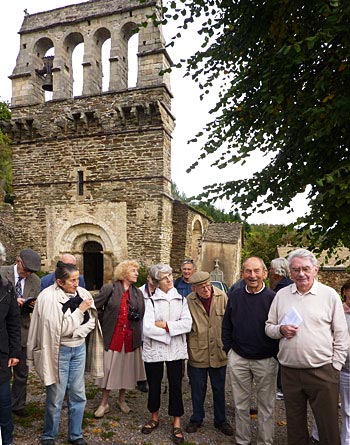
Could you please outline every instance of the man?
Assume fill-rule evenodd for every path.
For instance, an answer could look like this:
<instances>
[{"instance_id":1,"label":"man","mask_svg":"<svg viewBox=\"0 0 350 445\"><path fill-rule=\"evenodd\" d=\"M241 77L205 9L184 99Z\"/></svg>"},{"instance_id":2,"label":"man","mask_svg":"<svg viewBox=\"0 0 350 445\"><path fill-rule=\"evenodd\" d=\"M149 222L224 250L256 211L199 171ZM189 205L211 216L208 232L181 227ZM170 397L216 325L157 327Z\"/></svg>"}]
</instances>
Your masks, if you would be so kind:
<instances>
[{"instance_id":1,"label":"man","mask_svg":"<svg viewBox=\"0 0 350 445\"><path fill-rule=\"evenodd\" d=\"M0 420L1 438L0 442L4 445L12 445L13 441L13 421L11 409L11 390L10 386L11 372L11 368L17 365L21 354L20 331L20 314L13 286L7 279L0 275L0 324L1 328L0 343ZM3 246L0 242L0 265L6 258L6 254Z\"/></svg>"},{"instance_id":2,"label":"man","mask_svg":"<svg viewBox=\"0 0 350 445\"><path fill-rule=\"evenodd\" d=\"M13 370L12 397L12 409L15 414L22 417L26 415L25 409L27 381L28 377L28 368L26 364L26 347L30 322L30 315L34 307L35 300L40 292L40 279L34 272L40 271L41 265L41 259L39 254L31 249L23 249L17 257L15 265L9 266L2 266L0 269L1 276L6 279L14 286L17 302L20 308L21 340L22 353L18 364Z\"/></svg>"},{"instance_id":3,"label":"man","mask_svg":"<svg viewBox=\"0 0 350 445\"><path fill-rule=\"evenodd\" d=\"M293 283L293 282L290 278L290 273L288 260L284 258L276 258L271 261L270 268L270 279L273 284L272 289L277 293L281 289ZM284 400L283 390L282 392L281 374L280 365L278 368L277 383L276 396L276 400Z\"/></svg>"},{"instance_id":4,"label":"man","mask_svg":"<svg viewBox=\"0 0 350 445\"><path fill-rule=\"evenodd\" d=\"M195 433L202 424L205 416L204 405L206 394L208 374L210 379L212 389L214 409L214 426L224 434L228 436L233 436L233 429L226 419L225 392L226 369L227 361L226 353L222 350L221 331L223 318L227 302L227 295L222 291L210 284L210 273L199 271L191 276L189 280L192 285L192 292L186 297L192 318L192 328L188 336L188 351L189 357L187 367L191 388L192 404L193 412L185 431L189 433Z\"/></svg>"},{"instance_id":5,"label":"man","mask_svg":"<svg viewBox=\"0 0 350 445\"><path fill-rule=\"evenodd\" d=\"M278 342L269 338L265 334L265 322L275 294L271 289L265 287L264 281L267 277L267 270L262 259L257 257L250 257L243 263L242 272L242 277L245 283L245 287L239 287L234 291L229 299L225 312L222 329L223 348L228 355L228 370L230 377L235 408L236 434L236 444L247 445L251 443L250 406L250 399L253 379L256 387L258 410L258 428L257 445L273 445L274 425L275 388L276 383Z\"/></svg>"},{"instance_id":6,"label":"man","mask_svg":"<svg viewBox=\"0 0 350 445\"><path fill-rule=\"evenodd\" d=\"M196 268L193 260L191 259L187 259L182 262L181 266L181 270L182 276L177 278L174 282L174 286L177 290L183 297L187 297L192 291L192 286L189 280L196 270Z\"/></svg>"},{"instance_id":7,"label":"man","mask_svg":"<svg viewBox=\"0 0 350 445\"><path fill-rule=\"evenodd\" d=\"M55 272L46 275L41 278L41 291L55 283ZM62 254L59 260L66 264L71 264L76 265L77 262L75 256L74 256L70 254ZM79 274L79 286L85 288L85 281L83 276Z\"/></svg>"},{"instance_id":8,"label":"man","mask_svg":"<svg viewBox=\"0 0 350 445\"><path fill-rule=\"evenodd\" d=\"M340 445L338 421L339 373L344 363L349 345L347 326L341 301L335 290L318 282L316 278L318 271L317 260L312 253L304 249L296 249L288 257L293 284L280 290L271 306L266 326L266 333L272 338L281 339L278 358L281 365L283 389L286 409L288 445L307 445L309 441L307 418L307 402L309 402L315 418L319 433L321 445Z\"/></svg>"}]
</instances>

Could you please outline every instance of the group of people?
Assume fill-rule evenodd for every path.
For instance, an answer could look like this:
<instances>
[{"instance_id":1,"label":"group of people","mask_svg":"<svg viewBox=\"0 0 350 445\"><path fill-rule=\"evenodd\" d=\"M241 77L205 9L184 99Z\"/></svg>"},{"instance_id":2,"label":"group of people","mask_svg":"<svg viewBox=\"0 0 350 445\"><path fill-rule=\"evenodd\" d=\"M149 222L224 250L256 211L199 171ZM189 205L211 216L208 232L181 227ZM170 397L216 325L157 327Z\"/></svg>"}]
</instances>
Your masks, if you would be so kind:
<instances>
[{"instance_id":1,"label":"group of people","mask_svg":"<svg viewBox=\"0 0 350 445\"><path fill-rule=\"evenodd\" d=\"M236 444L251 445L250 403L253 385L256 389L258 414L257 445L273 445L276 387L286 403L288 445L308 445L310 440L307 421L307 402L311 407L314 416L313 439L323 445L350 445L349 380L350 280L342 287L343 305L336 291L316 280L318 271L317 260L311 252L301 248L292 252L287 259L272 260L270 278L274 290L265 286L268 271L262 259L254 256L246 259L242 267L242 279L228 291L228 295L211 284L209 272L197 271L193 260L185 260L181 266L182 276L174 281L171 266L159 263L149 268L147 282L140 288L136 287L139 270L139 262L132 260L123 261L117 266L113 283L104 285L94 299L86 289L73 255L62 256L54 273L39 279L35 273L40 270L40 256L29 248L19 252L15 265L0 267L0 298L3 335L0 336L0 358L4 365L0 367L0 424L3 445L13 445L13 424L11 410L17 415L25 415L25 392L28 369L35 368L46 388L46 407L42 445L55 445L63 401L67 395L68 417L68 442L77 445L87 445L82 433L82 423L86 400L83 371L90 371L101 391L101 400L94 417L100 418L110 411L109 399L110 391L118 391L117 405L125 415L130 411L125 392L147 381L149 418L140 431L147 436L160 426L161 386L165 367L169 392L168 415L172 417L171 438L175 444L184 443L184 435L181 422L184 411L182 381L186 371L191 389L192 413L184 430L191 435L202 427L205 417L204 405L209 377L212 390L215 428L226 436L235 436ZM225 393L227 373L230 381L235 409L235 430L227 420ZM340 439L338 421L339 385L341 398L342 430ZM5 260L5 251L0 243L0 259ZM20 374L21 390L15 382L16 374ZM11 368L13 372L12 398L10 388Z\"/></svg>"}]
</instances>

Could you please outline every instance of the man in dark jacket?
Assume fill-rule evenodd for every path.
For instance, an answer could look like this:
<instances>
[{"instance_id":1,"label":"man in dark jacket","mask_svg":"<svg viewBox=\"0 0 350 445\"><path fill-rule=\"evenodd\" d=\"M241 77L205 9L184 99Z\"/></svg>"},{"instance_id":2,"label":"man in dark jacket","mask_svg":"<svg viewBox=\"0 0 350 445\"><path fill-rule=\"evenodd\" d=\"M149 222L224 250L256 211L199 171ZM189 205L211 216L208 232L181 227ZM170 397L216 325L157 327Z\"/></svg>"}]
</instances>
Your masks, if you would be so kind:
<instances>
[{"instance_id":1,"label":"man in dark jacket","mask_svg":"<svg viewBox=\"0 0 350 445\"><path fill-rule=\"evenodd\" d=\"M18 364L21 353L20 332L20 314L19 309L15 295L14 289L11 283L0 275L0 422L2 445L12 445L13 439L13 423L11 407L11 394L10 381L12 373L10 369ZM0 242L0 265L5 259L5 249Z\"/></svg>"}]
</instances>

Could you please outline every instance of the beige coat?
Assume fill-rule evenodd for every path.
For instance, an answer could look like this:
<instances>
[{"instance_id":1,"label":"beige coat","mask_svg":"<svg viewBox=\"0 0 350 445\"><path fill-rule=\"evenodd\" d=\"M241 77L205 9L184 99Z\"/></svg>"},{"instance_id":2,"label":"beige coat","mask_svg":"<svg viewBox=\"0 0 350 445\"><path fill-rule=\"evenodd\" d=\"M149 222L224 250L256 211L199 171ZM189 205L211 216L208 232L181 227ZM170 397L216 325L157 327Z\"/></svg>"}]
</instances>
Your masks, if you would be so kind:
<instances>
[{"instance_id":1,"label":"beige coat","mask_svg":"<svg viewBox=\"0 0 350 445\"><path fill-rule=\"evenodd\" d=\"M83 320L83 315L79 310L75 310L71 315L68 320L63 318L62 303L67 302L67 297L63 291L55 284L42 291L39 295L32 315L27 344L27 364L30 369L34 367L42 382L46 386L59 382L59 374L58 361L63 323L65 323L65 331L72 331L72 337L85 339L92 329L86 325L88 324L80 325ZM93 331L94 357L92 361L95 363L94 372L94 377L99 377L103 376L103 350L102 333L100 325L98 321L97 312L93 305L89 311L90 316L94 317L96 323ZM84 299L91 297L90 293L85 289L78 287L78 293Z\"/></svg>"},{"instance_id":2,"label":"beige coat","mask_svg":"<svg viewBox=\"0 0 350 445\"><path fill-rule=\"evenodd\" d=\"M213 286L214 293L212 299L209 317L195 291L187 296L187 300L193 322L191 331L188 335L188 344L189 364L194 367L201 368L206 368L210 367L217 368L227 365L226 353L222 349L223 345L221 335L223 318L227 302L227 297L225 293L219 289Z\"/></svg>"}]
</instances>

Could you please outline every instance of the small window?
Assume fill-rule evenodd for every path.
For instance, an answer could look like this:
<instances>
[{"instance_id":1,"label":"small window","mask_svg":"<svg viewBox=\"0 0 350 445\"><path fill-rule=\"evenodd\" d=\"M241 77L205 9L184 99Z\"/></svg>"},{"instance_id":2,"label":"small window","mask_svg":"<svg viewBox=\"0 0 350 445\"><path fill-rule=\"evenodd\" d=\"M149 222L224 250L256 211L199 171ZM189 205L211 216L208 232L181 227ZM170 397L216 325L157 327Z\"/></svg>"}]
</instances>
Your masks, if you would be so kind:
<instances>
[{"instance_id":1,"label":"small window","mask_svg":"<svg viewBox=\"0 0 350 445\"><path fill-rule=\"evenodd\" d=\"M83 196L84 192L84 172L82 171L78 171L78 194L79 196Z\"/></svg>"}]
</instances>

